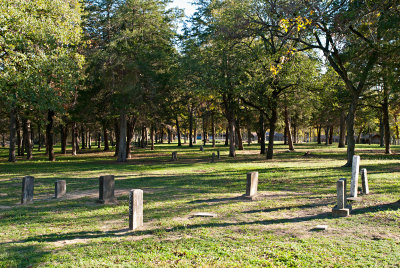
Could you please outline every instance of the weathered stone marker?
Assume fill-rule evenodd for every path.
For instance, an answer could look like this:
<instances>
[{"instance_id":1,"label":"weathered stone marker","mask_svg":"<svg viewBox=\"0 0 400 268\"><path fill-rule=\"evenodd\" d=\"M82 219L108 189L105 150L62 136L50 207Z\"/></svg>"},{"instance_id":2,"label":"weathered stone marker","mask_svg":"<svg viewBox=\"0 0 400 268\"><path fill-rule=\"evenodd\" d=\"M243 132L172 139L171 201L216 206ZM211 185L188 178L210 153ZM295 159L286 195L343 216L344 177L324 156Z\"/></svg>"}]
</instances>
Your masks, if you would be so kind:
<instances>
[{"instance_id":1,"label":"weathered stone marker","mask_svg":"<svg viewBox=\"0 0 400 268\"><path fill-rule=\"evenodd\" d=\"M177 161L177 152L172 152L172 161Z\"/></svg>"},{"instance_id":2,"label":"weathered stone marker","mask_svg":"<svg viewBox=\"0 0 400 268\"><path fill-rule=\"evenodd\" d=\"M369 188L367 176L367 169L361 169L362 188L362 190L363 194L368 195L369 193Z\"/></svg>"},{"instance_id":3,"label":"weathered stone marker","mask_svg":"<svg viewBox=\"0 0 400 268\"><path fill-rule=\"evenodd\" d=\"M357 197L358 191L358 184L359 170L360 160L360 156L355 155L353 156L352 169L351 186L350 193L350 197Z\"/></svg>"},{"instance_id":4,"label":"weathered stone marker","mask_svg":"<svg viewBox=\"0 0 400 268\"><path fill-rule=\"evenodd\" d=\"M220 159L220 150L217 150L217 159Z\"/></svg>"},{"instance_id":5,"label":"weathered stone marker","mask_svg":"<svg viewBox=\"0 0 400 268\"><path fill-rule=\"evenodd\" d=\"M22 193L21 204L33 203L34 183L34 177L30 176L24 176L22 182Z\"/></svg>"},{"instance_id":6,"label":"weathered stone marker","mask_svg":"<svg viewBox=\"0 0 400 268\"><path fill-rule=\"evenodd\" d=\"M214 163L215 163L215 154L213 151L212 155L212 159L211 162Z\"/></svg>"},{"instance_id":7,"label":"weathered stone marker","mask_svg":"<svg viewBox=\"0 0 400 268\"><path fill-rule=\"evenodd\" d=\"M55 183L55 198L59 198L65 195L66 193L66 181L64 180L57 180Z\"/></svg>"},{"instance_id":8,"label":"weathered stone marker","mask_svg":"<svg viewBox=\"0 0 400 268\"><path fill-rule=\"evenodd\" d=\"M251 172L247 173L247 179L246 192L245 196L248 197L253 197L257 194L258 182L258 172Z\"/></svg>"},{"instance_id":9,"label":"weathered stone marker","mask_svg":"<svg viewBox=\"0 0 400 268\"><path fill-rule=\"evenodd\" d=\"M200 151L204 151L204 148L202 144L200 147Z\"/></svg>"},{"instance_id":10,"label":"weathered stone marker","mask_svg":"<svg viewBox=\"0 0 400 268\"><path fill-rule=\"evenodd\" d=\"M98 202L104 204L112 203L116 203L117 202L114 195L115 185L114 179L114 175L107 175L105 176L100 176L99 181L99 198Z\"/></svg>"},{"instance_id":11,"label":"weathered stone marker","mask_svg":"<svg viewBox=\"0 0 400 268\"><path fill-rule=\"evenodd\" d=\"M346 179L339 179L337 182L337 204L332 210L332 212L333 216L338 217L345 217L350 215L351 207L350 205L347 205L346 192Z\"/></svg>"},{"instance_id":12,"label":"weathered stone marker","mask_svg":"<svg viewBox=\"0 0 400 268\"><path fill-rule=\"evenodd\" d=\"M137 189L133 189L130 191L129 200L129 230L133 230L139 227L143 226L143 190Z\"/></svg>"}]
</instances>

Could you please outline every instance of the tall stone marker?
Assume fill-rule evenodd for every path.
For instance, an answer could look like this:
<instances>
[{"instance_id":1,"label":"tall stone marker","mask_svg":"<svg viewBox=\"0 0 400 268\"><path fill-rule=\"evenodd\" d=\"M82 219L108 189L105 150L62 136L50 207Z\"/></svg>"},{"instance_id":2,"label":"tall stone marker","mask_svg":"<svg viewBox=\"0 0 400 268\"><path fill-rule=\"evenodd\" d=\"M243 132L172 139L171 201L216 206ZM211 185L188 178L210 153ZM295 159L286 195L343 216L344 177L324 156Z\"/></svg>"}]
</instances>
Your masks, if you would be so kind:
<instances>
[{"instance_id":1,"label":"tall stone marker","mask_svg":"<svg viewBox=\"0 0 400 268\"><path fill-rule=\"evenodd\" d=\"M34 177L30 176L24 176L22 182L22 193L21 204L33 203L34 184Z\"/></svg>"},{"instance_id":2,"label":"tall stone marker","mask_svg":"<svg viewBox=\"0 0 400 268\"><path fill-rule=\"evenodd\" d=\"M356 198L358 193L358 182L359 172L360 160L360 156L355 155L353 156L352 169L351 186L350 193L350 197L352 197Z\"/></svg>"},{"instance_id":3,"label":"tall stone marker","mask_svg":"<svg viewBox=\"0 0 400 268\"><path fill-rule=\"evenodd\" d=\"M55 198L59 198L65 195L66 193L66 181L64 180L57 180L55 183Z\"/></svg>"},{"instance_id":4,"label":"tall stone marker","mask_svg":"<svg viewBox=\"0 0 400 268\"><path fill-rule=\"evenodd\" d=\"M129 200L129 230L133 230L139 227L143 226L143 190L137 189L133 189L130 191Z\"/></svg>"},{"instance_id":5,"label":"tall stone marker","mask_svg":"<svg viewBox=\"0 0 400 268\"><path fill-rule=\"evenodd\" d=\"M200 147L200 151L204 151L204 148L202 144Z\"/></svg>"},{"instance_id":6,"label":"tall stone marker","mask_svg":"<svg viewBox=\"0 0 400 268\"><path fill-rule=\"evenodd\" d=\"M214 152L212 154L212 158L211 162L214 163L215 163L215 160L216 156Z\"/></svg>"},{"instance_id":7,"label":"tall stone marker","mask_svg":"<svg viewBox=\"0 0 400 268\"><path fill-rule=\"evenodd\" d=\"M363 194L368 195L369 193L369 188L367 176L367 169L361 169L362 188L362 190Z\"/></svg>"},{"instance_id":8,"label":"tall stone marker","mask_svg":"<svg viewBox=\"0 0 400 268\"><path fill-rule=\"evenodd\" d=\"M98 202L104 204L115 203L118 201L115 199L114 192L115 188L114 175L109 175L105 176L101 176L99 179L99 198Z\"/></svg>"},{"instance_id":9,"label":"tall stone marker","mask_svg":"<svg viewBox=\"0 0 400 268\"><path fill-rule=\"evenodd\" d=\"M172 152L172 161L177 161L177 152Z\"/></svg>"},{"instance_id":10,"label":"tall stone marker","mask_svg":"<svg viewBox=\"0 0 400 268\"><path fill-rule=\"evenodd\" d=\"M351 207L352 206L347 205L346 192L346 179L341 179L337 181L337 204L332 210L332 215L336 217L345 217L350 215Z\"/></svg>"},{"instance_id":11,"label":"tall stone marker","mask_svg":"<svg viewBox=\"0 0 400 268\"><path fill-rule=\"evenodd\" d=\"M251 172L247 173L247 179L246 192L245 196L248 197L253 197L257 195L258 181L258 172Z\"/></svg>"}]
</instances>

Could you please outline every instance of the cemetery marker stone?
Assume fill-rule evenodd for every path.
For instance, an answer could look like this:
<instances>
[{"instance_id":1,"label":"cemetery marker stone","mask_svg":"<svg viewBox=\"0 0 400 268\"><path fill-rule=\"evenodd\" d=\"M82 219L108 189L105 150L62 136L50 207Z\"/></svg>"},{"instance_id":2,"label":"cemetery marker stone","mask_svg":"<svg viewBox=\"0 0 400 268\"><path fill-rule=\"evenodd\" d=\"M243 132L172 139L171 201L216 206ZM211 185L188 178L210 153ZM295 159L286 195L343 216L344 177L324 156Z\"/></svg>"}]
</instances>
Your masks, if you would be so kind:
<instances>
[{"instance_id":1,"label":"cemetery marker stone","mask_svg":"<svg viewBox=\"0 0 400 268\"><path fill-rule=\"evenodd\" d=\"M55 198L59 198L65 195L66 193L66 181L64 180L57 180L55 183Z\"/></svg>"},{"instance_id":2,"label":"cemetery marker stone","mask_svg":"<svg viewBox=\"0 0 400 268\"><path fill-rule=\"evenodd\" d=\"M33 203L34 184L34 177L30 176L24 176L22 182L22 193L21 204Z\"/></svg>"},{"instance_id":3,"label":"cemetery marker stone","mask_svg":"<svg viewBox=\"0 0 400 268\"><path fill-rule=\"evenodd\" d=\"M200 151L204 151L204 148L202 144L200 147Z\"/></svg>"},{"instance_id":4,"label":"cemetery marker stone","mask_svg":"<svg viewBox=\"0 0 400 268\"><path fill-rule=\"evenodd\" d=\"M133 230L139 227L143 226L143 190L137 189L133 189L130 191L129 200L129 230Z\"/></svg>"},{"instance_id":5,"label":"cemetery marker stone","mask_svg":"<svg viewBox=\"0 0 400 268\"><path fill-rule=\"evenodd\" d=\"M104 204L112 203L116 203L116 200L114 195L115 185L114 179L114 175L107 175L105 176L101 176L99 179L99 198L98 202Z\"/></svg>"},{"instance_id":6,"label":"cemetery marker stone","mask_svg":"<svg viewBox=\"0 0 400 268\"><path fill-rule=\"evenodd\" d=\"M172 161L177 161L177 152L172 152Z\"/></svg>"},{"instance_id":7,"label":"cemetery marker stone","mask_svg":"<svg viewBox=\"0 0 400 268\"><path fill-rule=\"evenodd\" d=\"M369 193L369 188L367 176L367 169L361 169L362 188L362 190L363 194L368 195Z\"/></svg>"},{"instance_id":8,"label":"cemetery marker stone","mask_svg":"<svg viewBox=\"0 0 400 268\"><path fill-rule=\"evenodd\" d=\"M258 172L250 172L248 173L247 174L247 179L246 192L245 196L248 197L255 197L253 196L257 195L258 181Z\"/></svg>"},{"instance_id":9,"label":"cemetery marker stone","mask_svg":"<svg viewBox=\"0 0 400 268\"><path fill-rule=\"evenodd\" d=\"M355 155L353 156L352 169L351 186L350 193L350 197L357 197L358 189L358 184L359 170L360 160L360 156Z\"/></svg>"},{"instance_id":10,"label":"cemetery marker stone","mask_svg":"<svg viewBox=\"0 0 400 268\"><path fill-rule=\"evenodd\" d=\"M346 192L346 179L341 179L337 181L337 204L332 210L332 212L333 216L338 217L345 217L350 215L351 207L352 206L347 205Z\"/></svg>"}]
</instances>

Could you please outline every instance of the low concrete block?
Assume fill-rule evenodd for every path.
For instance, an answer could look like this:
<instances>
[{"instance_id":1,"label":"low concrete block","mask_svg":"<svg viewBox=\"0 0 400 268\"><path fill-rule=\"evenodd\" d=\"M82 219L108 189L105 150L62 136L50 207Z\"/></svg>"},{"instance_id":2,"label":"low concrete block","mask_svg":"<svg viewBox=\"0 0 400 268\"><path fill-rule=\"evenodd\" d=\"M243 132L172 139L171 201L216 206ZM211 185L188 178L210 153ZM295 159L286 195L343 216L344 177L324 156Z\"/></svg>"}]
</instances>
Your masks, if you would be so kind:
<instances>
[{"instance_id":1,"label":"low concrete block","mask_svg":"<svg viewBox=\"0 0 400 268\"><path fill-rule=\"evenodd\" d=\"M59 198L65 195L66 193L66 181L64 180L57 180L55 183L55 198Z\"/></svg>"}]
</instances>

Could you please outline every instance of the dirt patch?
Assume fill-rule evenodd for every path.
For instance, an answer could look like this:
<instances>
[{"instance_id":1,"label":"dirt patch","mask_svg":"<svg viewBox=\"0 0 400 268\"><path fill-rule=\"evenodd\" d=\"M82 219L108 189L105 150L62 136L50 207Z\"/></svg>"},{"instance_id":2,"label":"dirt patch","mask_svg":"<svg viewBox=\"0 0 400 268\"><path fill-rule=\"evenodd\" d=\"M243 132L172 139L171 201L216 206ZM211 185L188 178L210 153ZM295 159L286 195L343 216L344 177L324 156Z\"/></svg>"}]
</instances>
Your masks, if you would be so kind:
<instances>
[{"instance_id":1,"label":"dirt patch","mask_svg":"<svg viewBox=\"0 0 400 268\"><path fill-rule=\"evenodd\" d=\"M75 238L77 239L68 240L58 241L52 243L53 246L56 247L61 247L73 244L82 243L88 243L88 242L90 239Z\"/></svg>"}]
</instances>

